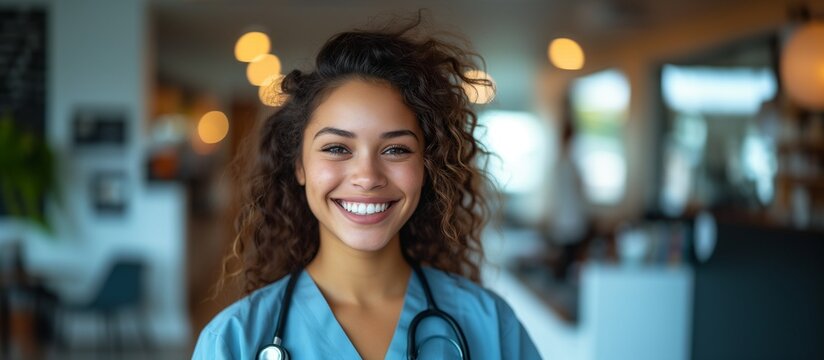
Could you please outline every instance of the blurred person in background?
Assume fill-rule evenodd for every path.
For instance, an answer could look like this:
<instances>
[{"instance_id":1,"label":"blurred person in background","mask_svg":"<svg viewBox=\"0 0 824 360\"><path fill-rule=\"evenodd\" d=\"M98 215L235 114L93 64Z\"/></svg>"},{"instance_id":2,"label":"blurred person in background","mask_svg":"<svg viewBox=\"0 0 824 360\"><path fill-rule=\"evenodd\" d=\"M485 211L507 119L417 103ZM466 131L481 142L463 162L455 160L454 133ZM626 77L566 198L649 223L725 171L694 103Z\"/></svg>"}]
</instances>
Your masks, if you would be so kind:
<instances>
[{"instance_id":1,"label":"blurred person in background","mask_svg":"<svg viewBox=\"0 0 824 360\"><path fill-rule=\"evenodd\" d=\"M565 279L572 264L581 257L584 250L586 241L590 234L592 225L589 216L580 172L575 162L575 125L571 115L571 105L567 99L562 110L562 116L558 124L558 156L550 170L549 178L551 182L548 203L551 207L543 231L549 242L549 260L554 276L560 280Z\"/></svg>"},{"instance_id":2,"label":"blurred person in background","mask_svg":"<svg viewBox=\"0 0 824 360\"><path fill-rule=\"evenodd\" d=\"M479 262L484 258L480 234L489 214L483 190L488 185L485 171L477 167L476 159L487 154L474 137L477 119L460 84L487 85L488 80L466 78L465 71L473 68L473 54L456 45L435 38L415 36L421 18L401 28L341 33L331 38L319 52L313 72L292 71L281 81L285 103L263 124L245 182L243 207L237 220L238 230L233 253L226 261L238 261L241 269L225 272L225 281L242 275L247 296L219 313L201 333L192 358L201 359L230 358L317 358L429 358L538 359L536 348L506 301L480 286Z\"/></svg>"}]
</instances>

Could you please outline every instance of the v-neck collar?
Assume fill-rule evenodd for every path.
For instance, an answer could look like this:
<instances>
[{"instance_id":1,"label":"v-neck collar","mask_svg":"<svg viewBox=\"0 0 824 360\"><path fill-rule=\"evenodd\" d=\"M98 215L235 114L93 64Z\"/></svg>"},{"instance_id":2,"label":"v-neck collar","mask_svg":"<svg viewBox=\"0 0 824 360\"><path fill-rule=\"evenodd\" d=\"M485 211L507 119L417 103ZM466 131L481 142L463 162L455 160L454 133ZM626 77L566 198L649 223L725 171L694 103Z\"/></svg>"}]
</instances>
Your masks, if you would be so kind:
<instances>
[{"instance_id":1,"label":"v-neck collar","mask_svg":"<svg viewBox=\"0 0 824 360\"><path fill-rule=\"evenodd\" d=\"M300 311L305 321L313 321L312 328L320 329L322 334L317 334L319 339L323 340L330 349L336 349L340 359L357 359L361 358L354 345L346 334L317 285L305 270L300 273L297 283L292 306ZM384 359L392 359L405 358L407 349L407 334L410 323L415 315L426 308L426 301L420 281L414 271L412 271L408 283L401 312L386 354Z\"/></svg>"}]
</instances>

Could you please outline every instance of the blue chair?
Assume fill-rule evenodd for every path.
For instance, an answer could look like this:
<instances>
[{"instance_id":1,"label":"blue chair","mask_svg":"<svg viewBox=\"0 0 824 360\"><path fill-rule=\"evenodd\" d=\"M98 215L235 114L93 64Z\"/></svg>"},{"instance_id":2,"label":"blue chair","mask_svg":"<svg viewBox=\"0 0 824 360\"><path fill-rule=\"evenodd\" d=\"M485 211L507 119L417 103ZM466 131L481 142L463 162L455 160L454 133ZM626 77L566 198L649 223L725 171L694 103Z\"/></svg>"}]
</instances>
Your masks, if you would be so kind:
<instances>
[{"instance_id":1,"label":"blue chair","mask_svg":"<svg viewBox=\"0 0 824 360\"><path fill-rule=\"evenodd\" d=\"M96 294L87 304L71 304L63 307L69 313L94 313L102 316L104 321L107 344L118 351L122 346L122 335L119 321L123 312L142 310L144 293L144 265L142 261L133 259L120 259L114 261L108 274L103 281ZM138 335L142 343L148 348L149 344L141 326L138 326Z\"/></svg>"}]
</instances>

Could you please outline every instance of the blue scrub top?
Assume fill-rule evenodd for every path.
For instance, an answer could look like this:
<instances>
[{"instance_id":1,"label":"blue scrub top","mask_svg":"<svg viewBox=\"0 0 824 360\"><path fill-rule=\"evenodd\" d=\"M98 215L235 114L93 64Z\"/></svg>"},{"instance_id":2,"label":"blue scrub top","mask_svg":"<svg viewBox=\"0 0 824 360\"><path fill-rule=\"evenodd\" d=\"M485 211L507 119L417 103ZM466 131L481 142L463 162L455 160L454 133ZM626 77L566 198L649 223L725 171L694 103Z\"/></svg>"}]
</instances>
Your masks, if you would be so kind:
<instances>
[{"instance_id":1,"label":"blue scrub top","mask_svg":"<svg viewBox=\"0 0 824 360\"><path fill-rule=\"evenodd\" d=\"M540 359L535 346L508 304L497 295L464 278L432 268L423 267L437 306L453 317L464 331L472 359ZM288 280L288 276L254 292L223 310L201 331L192 359L255 359L260 348L272 342L281 301ZM299 274L283 335L283 344L293 359L361 359L356 349L347 336L311 277L304 271ZM401 314L385 358L390 359L405 359L407 352L407 335L410 323L414 316L427 307L425 292L414 271L409 282ZM448 324L440 319L430 317L419 324L416 338L419 345L423 342L419 358L426 359L437 358L441 359L458 358L456 348L449 342L436 336L443 335L457 341Z\"/></svg>"}]
</instances>

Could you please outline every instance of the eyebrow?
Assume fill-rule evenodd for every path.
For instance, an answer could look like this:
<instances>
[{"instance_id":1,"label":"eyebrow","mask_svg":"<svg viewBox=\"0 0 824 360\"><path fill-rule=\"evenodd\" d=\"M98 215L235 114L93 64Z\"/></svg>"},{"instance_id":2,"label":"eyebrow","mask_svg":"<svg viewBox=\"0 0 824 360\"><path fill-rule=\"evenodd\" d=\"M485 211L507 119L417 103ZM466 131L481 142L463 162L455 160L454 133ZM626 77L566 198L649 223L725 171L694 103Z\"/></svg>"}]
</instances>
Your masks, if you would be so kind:
<instances>
[{"instance_id":1,"label":"eyebrow","mask_svg":"<svg viewBox=\"0 0 824 360\"><path fill-rule=\"evenodd\" d=\"M331 134L349 138L356 138L355 134L349 131L344 130L336 128L328 127L324 127L324 128L320 130L315 134L314 138L316 138L324 134Z\"/></svg>"},{"instance_id":2,"label":"eyebrow","mask_svg":"<svg viewBox=\"0 0 824 360\"><path fill-rule=\"evenodd\" d=\"M352 132L336 128L330 127L325 127L317 132L314 136L314 139L321 135L326 134L330 134L350 138L356 138L356 135ZM410 130L405 129L403 130L398 130L386 132L380 135L382 139L388 139L395 138L403 136L411 136L417 140L419 140L416 134Z\"/></svg>"},{"instance_id":3,"label":"eyebrow","mask_svg":"<svg viewBox=\"0 0 824 360\"><path fill-rule=\"evenodd\" d=\"M411 136L417 140L418 140L418 138L416 134L410 130L405 129L403 130L399 130L387 132L382 134L381 137L383 139L387 139L399 137L404 136Z\"/></svg>"}]
</instances>

